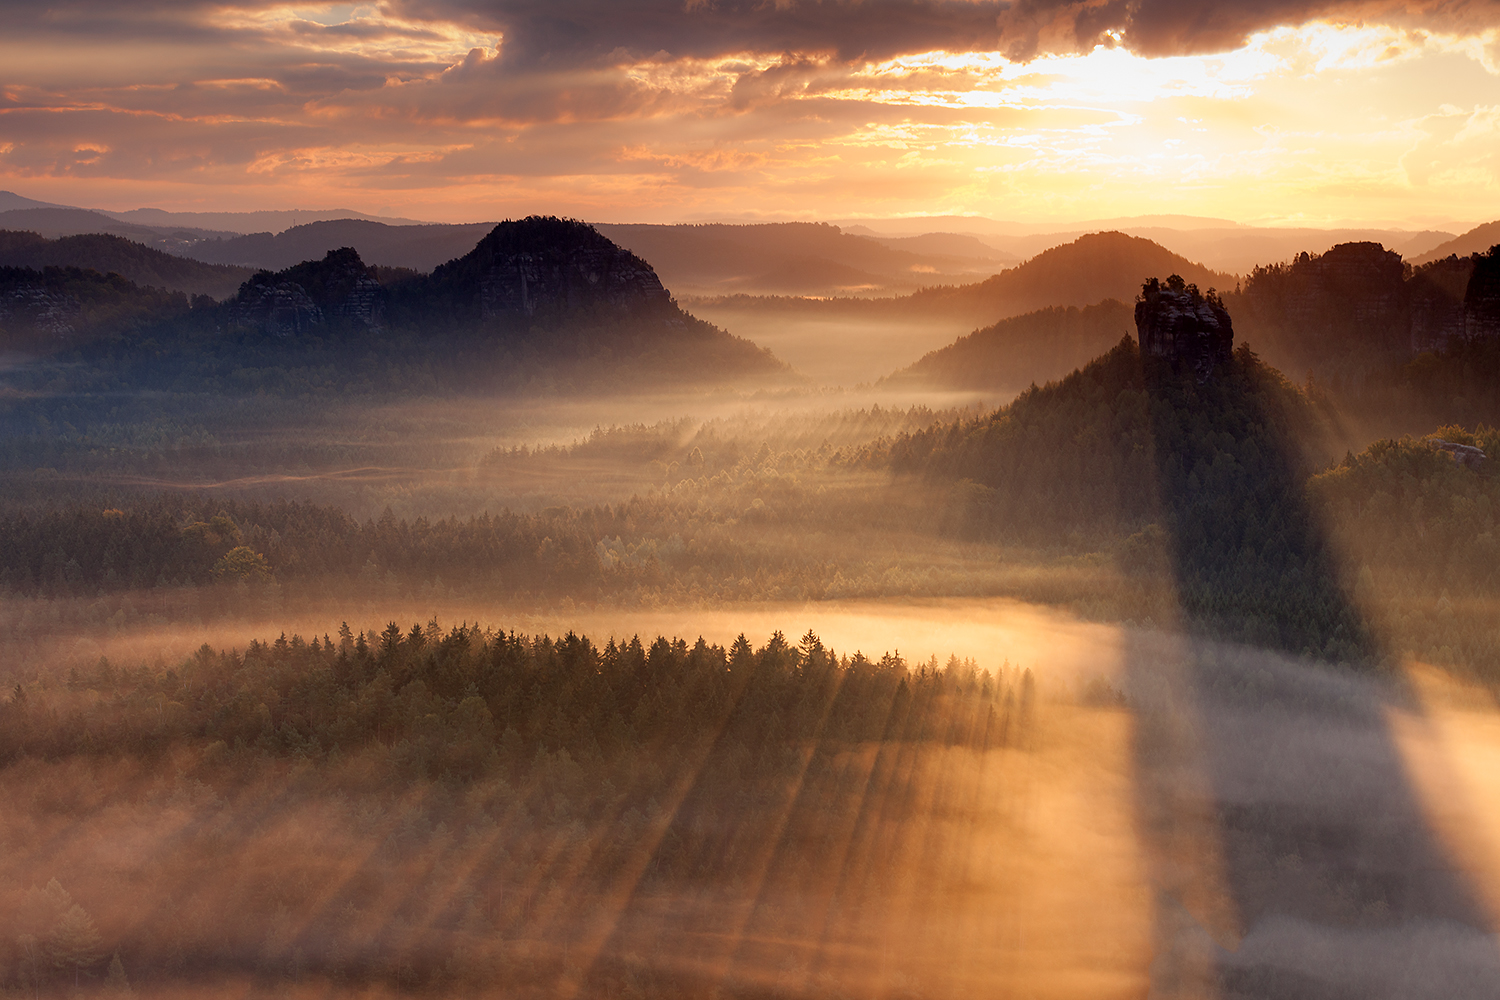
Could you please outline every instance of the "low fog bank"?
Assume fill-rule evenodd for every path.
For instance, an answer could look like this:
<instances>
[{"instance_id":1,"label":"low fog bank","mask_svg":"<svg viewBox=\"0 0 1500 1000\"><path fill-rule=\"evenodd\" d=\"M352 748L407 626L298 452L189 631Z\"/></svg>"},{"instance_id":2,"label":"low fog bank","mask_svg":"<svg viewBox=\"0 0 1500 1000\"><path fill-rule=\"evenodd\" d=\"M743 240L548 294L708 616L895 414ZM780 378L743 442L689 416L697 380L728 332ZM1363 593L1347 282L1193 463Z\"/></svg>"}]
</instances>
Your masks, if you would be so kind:
<instances>
[{"instance_id":1,"label":"low fog bank","mask_svg":"<svg viewBox=\"0 0 1500 1000\"><path fill-rule=\"evenodd\" d=\"M865 602L836 607L762 606L728 614L612 612L518 620L530 631L705 636L709 644L557 640L421 625L339 636L331 621L271 623L253 649L225 633L191 656L169 656L176 631L99 649L110 661L63 672L76 650L19 684L6 703L8 740L41 741L0 768L6 800L25 804L0 824L0 890L44 959L34 963L18 944L0 962L7 986L63 993L76 969L87 991L103 990L112 954L138 990L167 996L191 983L238 992L544 996L838 996L1489 997L1500 973L1500 809L1500 716L1491 697L1424 666L1377 675L1180 635L1169 628L1107 628L1013 602ZM67 953L61 926L77 905L96 935ZM808 627L800 644L774 636L757 650L729 635ZM849 651L902 648L875 661Z\"/></svg>"}]
</instances>

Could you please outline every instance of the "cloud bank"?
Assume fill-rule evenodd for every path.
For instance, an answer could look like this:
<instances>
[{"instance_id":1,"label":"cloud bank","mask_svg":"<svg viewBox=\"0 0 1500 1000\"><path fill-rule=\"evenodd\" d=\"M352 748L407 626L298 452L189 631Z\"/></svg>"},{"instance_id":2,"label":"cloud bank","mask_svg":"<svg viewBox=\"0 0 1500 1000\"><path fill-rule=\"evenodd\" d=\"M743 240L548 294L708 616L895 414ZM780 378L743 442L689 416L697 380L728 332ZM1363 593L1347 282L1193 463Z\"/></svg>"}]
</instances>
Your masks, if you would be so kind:
<instances>
[{"instance_id":1,"label":"cloud bank","mask_svg":"<svg viewBox=\"0 0 1500 1000\"><path fill-rule=\"evenodd\" d=\"M1489 0L1415 3L1003 0L398 0L360 5L210 4L185 0L0 5L0 184L36 197L118 207L260 207L331 204L455 219L554 209L597 218L665 219L748 211L787 216L969 211L1012 216L1115 214L1113 201L1139 201L1165 186L1186 210L1242 217L1275 214L1227 205L1223 199L1289 195L1300 212L1389 217L1414 188L1452 185L1455 206L1489 197L1497 177L1473 123L1493 122L1500 99L1500 4ZM1358 104L1348 82L1384 102Z\"/></svg>"}]
</instances>

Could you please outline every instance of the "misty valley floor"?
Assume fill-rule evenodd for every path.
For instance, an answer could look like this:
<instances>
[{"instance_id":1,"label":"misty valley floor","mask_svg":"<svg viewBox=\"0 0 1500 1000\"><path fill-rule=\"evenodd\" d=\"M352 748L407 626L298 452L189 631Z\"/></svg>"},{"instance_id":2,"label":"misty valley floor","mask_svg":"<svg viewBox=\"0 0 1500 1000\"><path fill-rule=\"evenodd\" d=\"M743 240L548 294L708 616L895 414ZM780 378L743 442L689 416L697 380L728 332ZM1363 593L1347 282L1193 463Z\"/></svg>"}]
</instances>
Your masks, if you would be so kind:
<instances>
[{"instance_id":1,"label":"misty valley floor","mask_svg":"<svg viewBox=\"0 0 1500 1000\"><path fill-rule=\"evenodd\" d=\"M61 892L86 910L141 995L316 995L1056 997L1482 997L1499 978L1500 812L1495 809L1500 726L1491 698L1418 664L1384 679L1161 631L1109 628L1014 604L987 609L1036 642L1026 659L1036 694L1015 669L982 691L960 660L948 665L922 718L873 741L847 738L819 721L775 760L746 757L730 714L695 741L638 741L599 760L546 747L463 777L423 778L391 756L411 753L410 742L333 753L176 738L173 717L194 703L140 678L80 679L45 696L56 725L85 720L78 750L24 755L0 772L7 813L0 830L10 941L47 919ZM981 616L972 606L907 610L910 635ZM970 707L991 698L1006 725L981 730ZM19 962L8 972L18 994L31 973ZM106 990L102 957L84 988ZM190 659L171 683L196 684ZM52 970L40 977L51 992L65 987ZM1004 641L1004 626L967 642Z\"/></svg>"}]
</instances>

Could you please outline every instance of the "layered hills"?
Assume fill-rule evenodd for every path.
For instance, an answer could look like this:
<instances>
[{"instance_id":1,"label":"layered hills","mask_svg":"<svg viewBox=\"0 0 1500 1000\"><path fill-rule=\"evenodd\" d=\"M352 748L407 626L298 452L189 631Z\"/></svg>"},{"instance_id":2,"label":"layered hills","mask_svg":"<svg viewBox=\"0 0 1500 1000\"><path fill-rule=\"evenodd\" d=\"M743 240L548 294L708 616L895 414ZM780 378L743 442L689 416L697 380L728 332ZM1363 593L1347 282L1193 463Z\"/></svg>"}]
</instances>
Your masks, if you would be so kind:
<instances>
[{"instance_id":1,"label":"layered hills","mask_svg":"<svg viewBox=\"0 0 1500 1000\"><path fill-rule=\"evenodd\" d=\"M202 241L182 250L184 254L205 262L245 266L276 271L306 260L321 258L326 252L343 247L353 247L367 264L427 271L468 252L495 226L492 222L458 225L417 224L394 225L367 219L344 219L312 222L274 234L267 232Z\"/></svg>"},{"instance_id":2,"label":"layered hills","mask_svg":"<svg viewBox=\"0 0 1500 1000\"><path fill-rule=\"evenodd\" d=\"M192 295L207 295L219 300L231 296L252 272L247 268L209 264L168 253L118 235L99 233L84 234L48 239L36 233L0 230L0 266L41 269L47 267L72 267L106 274L115 273L140 286L151 286Z\"/></svg>"},{"instance_id":3,"label":"layered hills","mask_svg":"<svg viewBox=\"0 0 1500 1000\"><path fill-rule=\"evenodd\" d=\"M648 264L578 221L534 217L495 226L475 247L429 274L371 267L352 246L276 271L255 272L223 305L195 300L191 312L185 297L138 286L118 275L60 268L4 270L3 293L9 309L0 326L14 347L81 347L93 365L130 384L192 385L228 392L251 371L261 391L288 391L311 383L408 391L413 387L474 390L546 385L562 388L616 378L621 384L706 383L785 373L785 366L761 348L693 317L679 308ZM111 330L89 319L105 291L119 323Z\"/></svg>"}]
</instances>

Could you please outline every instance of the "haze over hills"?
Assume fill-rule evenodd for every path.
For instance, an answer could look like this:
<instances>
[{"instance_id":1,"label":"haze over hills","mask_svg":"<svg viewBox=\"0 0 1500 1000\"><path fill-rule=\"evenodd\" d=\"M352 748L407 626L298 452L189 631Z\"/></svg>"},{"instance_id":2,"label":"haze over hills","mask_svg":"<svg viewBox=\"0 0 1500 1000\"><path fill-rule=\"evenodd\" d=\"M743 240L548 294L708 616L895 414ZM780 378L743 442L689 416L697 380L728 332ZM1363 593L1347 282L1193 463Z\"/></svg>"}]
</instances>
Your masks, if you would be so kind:
<instances>
[{"instance_id":1,"label":"haze over hills","mask_svg":"<svg viewBox=\"0 0 1500 1000\"><path fill-rule=\"evenodd\" d=\"M496 225L492 222L457 225L422 224L396 225L364 219L340 219L299 225L277 234L262 233L211 240L183 248L184 254L206 262L241 265L278 271L305 260L315 259L332 250L347 246L355 248L368 265L403 267L425 272L467 253Z\"/></svg>"},{"instance_id":2,"label":"haze over hills","mask_svg":"<svg viewBox=\"0 0 1500 1000\"><path fill-rule=\"evenodd\" d=\"M879 388L920 387L994 393L1015 393L1029 384L1042 384L1064 376L1114 347L1123 337L1134 336L1133 308L1113 298L1086 307L1056 306L1006 319L967 335L880 380Z\"/></svg>"},{"instance_id":3,"label":"haze over hills","mask_svg":"<svg viewBox=\"0 0 1500 1000\"><path fill-rule=\"evenodd\" d=\"M680 295L765 294L872 295L914 290L925 285L989 275L1016 262L1016 257L993 249L972 238L933 235L919 243L874 239L841 231L837 226L821 223L778 223L770 224L633 225L601 224L597 229L651 262Z\"/></svg>"},{"instance_id":4,"label":"haze over hills","mask_svg":"<svg viewBox=\"0 0 1500 1000\"><path fill-rule=\"evenodd\" d=\"M96 271L102 274L117 273L139 286L154 286L193 295L208 295L218 300L231 296L252 273L249 268L209 264L164 252L118 235L106 234L72 235L49 240L32 232L0 230L0 266L21 268L72 267Z\"/></svg>"},{"instance_id":5,"label":"haze over hills","mask_svg":"<svg viewBox=\"0 0 1500 1000\"><path fill-rule=\"evenodd\" d=\"M1417 265L1438 261L1452 255L1463 257L1487 251L1491 247L1500 243L1500 219L1476 227L1463 234L1445 242L1420 255L1411 258L1408 262Z\"/></svg>"},{"instance_id":6,"label":"haze over hills","mask_svg":"<svg viewBox=\"0 0 1500 1000\"><path fill-rule=\"evenodd\" d=\"M1254 267L1288 260L1303 252L1319 253L1339 243L1375 241L1421 262L1433 248L1452 238L1451 232L1369 228L1260 227L1239 225L1228 220L1166 215L1090 221L1057 226L1023 225L976 218L893 219L843 223L848 231L888 240L919 232L931 232L924 225L941 226L953 234L963 234L1000 253L1027 258L1091 232L1118 231L1152 241L1215 270L1238 275L1248 274Z\"/></svg>"},{"instance_id":7,"label":"haze over hills","mask_svg":"<svg viewBox=\"0 0 1500 1000\"><path fill-rule=\"evenodd\" d=\"M166 251L175 252L202 240L235 235L216 231L178 227L156 227L121 221L83 208L21 208L0 212L0 229L33 232L48 238L101 233L119 236Z\"/></svg>"}]
</instances>

